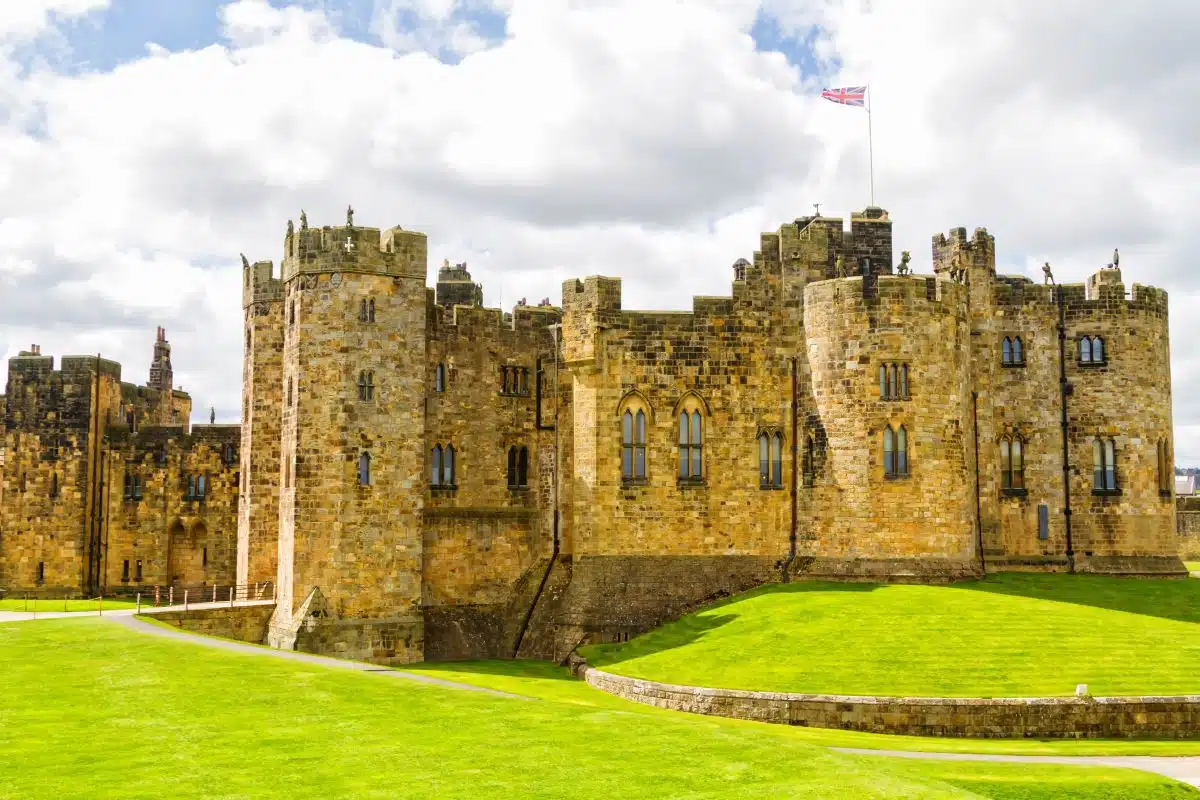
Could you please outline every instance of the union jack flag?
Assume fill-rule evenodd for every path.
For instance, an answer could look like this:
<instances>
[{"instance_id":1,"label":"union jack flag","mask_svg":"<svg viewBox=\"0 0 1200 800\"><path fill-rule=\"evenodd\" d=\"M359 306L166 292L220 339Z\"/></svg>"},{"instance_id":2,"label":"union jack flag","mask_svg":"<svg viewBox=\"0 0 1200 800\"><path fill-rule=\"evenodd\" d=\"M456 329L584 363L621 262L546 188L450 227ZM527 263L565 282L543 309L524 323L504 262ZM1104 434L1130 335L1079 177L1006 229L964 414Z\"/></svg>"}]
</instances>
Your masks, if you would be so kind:
<instances>
[{"instance_id":1,"label":"union jack flag","mask_svg":"<svg viewBox=\"0 0 1200 800\"><path fill-rule=\"evenodd\" d=\"M857 86L855 87L849 87L828 89L824 89L821 94L822 97L836 103L856 107L865 107L865 101L867 86Z\"/></svg>"}]
</instances>

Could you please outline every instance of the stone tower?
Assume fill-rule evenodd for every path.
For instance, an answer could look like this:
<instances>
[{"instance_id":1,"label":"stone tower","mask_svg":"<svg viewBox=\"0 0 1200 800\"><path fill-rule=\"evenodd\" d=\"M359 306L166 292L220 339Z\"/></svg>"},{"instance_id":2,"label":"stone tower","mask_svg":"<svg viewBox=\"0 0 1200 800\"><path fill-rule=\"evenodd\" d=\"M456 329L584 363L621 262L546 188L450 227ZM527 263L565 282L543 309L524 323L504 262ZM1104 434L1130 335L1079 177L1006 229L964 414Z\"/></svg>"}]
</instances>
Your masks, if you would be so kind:
<instances>
[{"instance_id":1,"label":"stone tower","mask_svg":"<svg viewBox=\"0 0 1200 800\"><path fill-rule=\"evenodd\" d=\"M422 233L355 226L350 211L346 225L311 229L304 225L287 237L283 267L284 309L282 373L281 476L279 519L278 603L268 640L275 646L338 653L346 657L401 663L423 658L422 583L422 511L424 503L424 443L427 240Z\"/></svg>"},{"instance_id":2,"label":"stone tower","mask_svg":"<svg viewBox=\"0 0 1200 800\"><path fill-rule=\"evenodd\" d=\"M269 261L260 261L252 265L244 263L243 270L244 345L240 476L243 484L239 493L237 583L241 585L275 581L277 571L278 523L280 472L280 423L282 407L283 289L282 280L273 276L273 264Z\"/></svg>"},{"instance_id":3,"label":"stone tower","mask_svg":"<svg viewBox=\"0 0 1200 800\"><path fill-rule=\"evenodd\" d=\"M170 357L170 345L166 338L164 327L157 327L152 363L150 368L148 386L165 391L171 390L173 386L173 372Z\"/></svg>"},{"instance_id":4,"label":"stone tower","mask_svg":"<svg viewBox=\"0 0 1200 800\"><path fill-rule=\"evenodd\" d=\"M438 305L448 307L459 305L478 307L483 305L483 293L482 286L473 281L465 262L451 266L449 260L444 260L442 266L439 270L436 288L436 301Z\"/></svg>"}]
</instances>

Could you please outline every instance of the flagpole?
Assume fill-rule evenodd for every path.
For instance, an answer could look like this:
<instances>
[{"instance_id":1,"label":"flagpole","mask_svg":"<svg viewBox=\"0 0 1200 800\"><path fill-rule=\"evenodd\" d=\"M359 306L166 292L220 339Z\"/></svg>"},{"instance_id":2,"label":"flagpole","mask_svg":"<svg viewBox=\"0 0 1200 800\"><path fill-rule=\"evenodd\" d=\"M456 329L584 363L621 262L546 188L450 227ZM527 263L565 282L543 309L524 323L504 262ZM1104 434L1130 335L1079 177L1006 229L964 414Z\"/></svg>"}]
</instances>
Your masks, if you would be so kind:
<instances>
[{"instance_id":1,"label":"flagpole","mask_svg":"<svg viewBox=\"0 0 1200 800\"><path fill-rule=\"evenodd\" d=\"M866 108L868 119L868 137L869 159L870 195L870 205L875 206L874 195L873 158L873 142L870 99L871 92L868 83L867 87Z\"/></svg>"}]
</instances>

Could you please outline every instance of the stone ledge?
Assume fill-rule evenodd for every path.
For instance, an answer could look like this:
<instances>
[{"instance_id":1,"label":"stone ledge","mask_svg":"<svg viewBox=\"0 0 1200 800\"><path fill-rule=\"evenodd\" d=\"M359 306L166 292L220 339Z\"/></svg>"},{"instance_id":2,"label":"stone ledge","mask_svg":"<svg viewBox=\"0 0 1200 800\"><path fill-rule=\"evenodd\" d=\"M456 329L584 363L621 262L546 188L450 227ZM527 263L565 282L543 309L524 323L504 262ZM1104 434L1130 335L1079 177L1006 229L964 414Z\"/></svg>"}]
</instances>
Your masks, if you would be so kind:
<instances>
[{"instance_id":1,"label":"stone ledge","mask_svg":"<svg viewBox=\"0 0 1200 800\"><path fill-rule=\"evenodd\" d=\"M888 697L762 692L673 685L611 674L590 667L575 653L567 660L572 672L599 690L637 702L678 711L782 724L920 736L995 738L1141 738L1167 739L1200 738L1200 695L1176 696L989 698Z\"/></svg>"}]
</instances>

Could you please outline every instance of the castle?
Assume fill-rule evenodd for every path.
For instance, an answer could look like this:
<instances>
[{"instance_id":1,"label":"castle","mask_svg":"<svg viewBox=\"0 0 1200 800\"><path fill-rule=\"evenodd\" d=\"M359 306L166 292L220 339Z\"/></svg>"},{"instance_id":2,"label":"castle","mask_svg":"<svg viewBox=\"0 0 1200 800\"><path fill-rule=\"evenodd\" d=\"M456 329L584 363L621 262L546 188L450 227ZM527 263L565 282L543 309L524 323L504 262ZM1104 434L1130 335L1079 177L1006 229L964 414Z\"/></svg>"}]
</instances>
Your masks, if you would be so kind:
<instances>
[{"instance_id":1,"label":"castle","mask_svg":"<svg viewBox=\"0 0 1200 800\"><path fill-rule=\"evenodd\" d=\"M427 240L420 232L344 225L316 228L288 223L281 266L243 259L244 356L242 425L188 427L189 399L170 388L168 361L143 388L120 383L117 365L89 358L64 358L61 373L35 352L11 360L5 419L4 499L0 503L0 585L106 582L275 584L277 602L267 638L271 645L390 663L462 657L562 657L581 641L622 640L707 600L767 582L806 577L942 581L1002 570L1084 571L1134 575L1184 575L1177 552L1166 292L1135 283L1127 296L1117 259L1081 284L1059 286L996 273L994 238L983 229L933 237L933 275L909 275L906 256L894 269L891 220L883 208L869 207L849 218L801 217L764 236L752 258L734 262L731 297L695 297L692 312L624 311L619 278L566 280L560 303L489 310L464 264L441 267L435 289L427 289ZM121 485L123 475L139 475L142 502L92 497ZM137 581L118 565L142 563ZM189 496L203 475L204 500Z\"/></svg>"}]
</instances>

